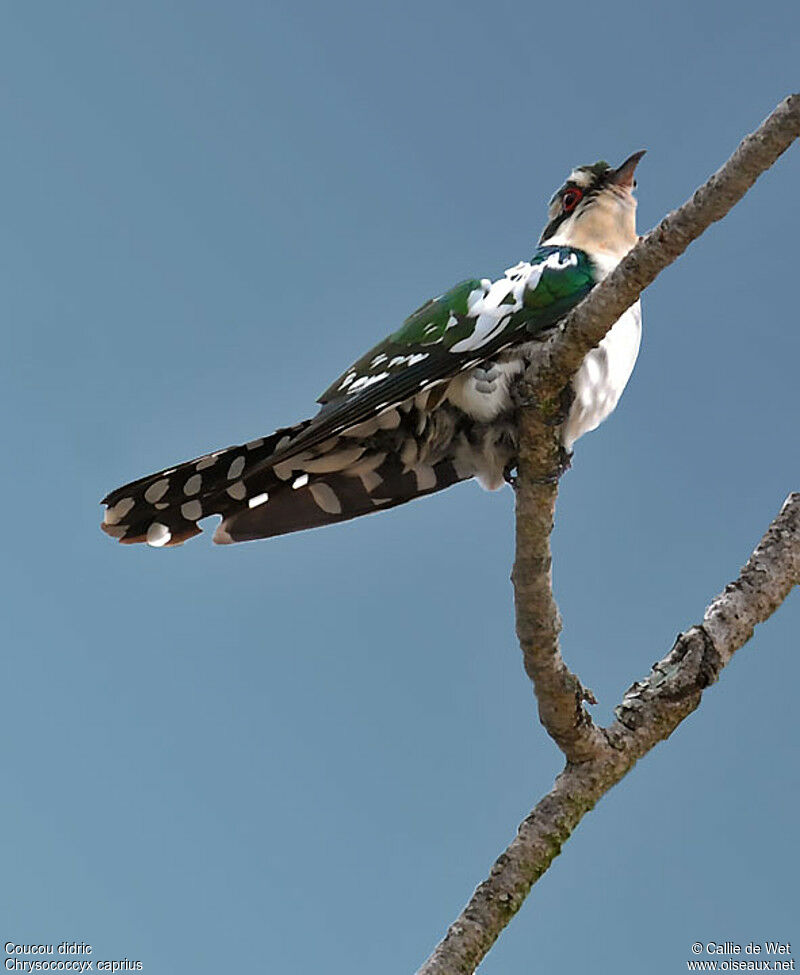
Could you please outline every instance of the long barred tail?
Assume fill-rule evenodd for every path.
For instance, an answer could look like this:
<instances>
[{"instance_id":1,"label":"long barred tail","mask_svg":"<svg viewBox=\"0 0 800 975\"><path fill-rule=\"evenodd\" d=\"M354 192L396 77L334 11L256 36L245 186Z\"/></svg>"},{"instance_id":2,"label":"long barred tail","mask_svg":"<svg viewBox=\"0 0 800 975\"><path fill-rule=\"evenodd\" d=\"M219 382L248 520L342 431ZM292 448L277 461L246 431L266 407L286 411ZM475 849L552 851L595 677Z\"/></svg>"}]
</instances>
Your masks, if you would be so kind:
<instances>
[{"instance_id":1,"label":"long barred tail","mask_svg":"<svg viewBox=\"0 0 800 975\"><path fill-rule=\"evenodd\" d=\"M213 540L221 544L270 537L342 521L387 508L442 489L475 473L450 455L433 463L420 461L420 441L408 425L419 420L391 410L372 422L352 429L316 447L270 465L270 457L278 451L284 458L286 445L304 431L311 421L276 431L272 436L221 450L145 477L112 491L102 502L107 506L102 529L124 544L144 542L156 547L177 545L202 532L197 522L210 515L222 515Z\"/></svg>"}]
</instances>

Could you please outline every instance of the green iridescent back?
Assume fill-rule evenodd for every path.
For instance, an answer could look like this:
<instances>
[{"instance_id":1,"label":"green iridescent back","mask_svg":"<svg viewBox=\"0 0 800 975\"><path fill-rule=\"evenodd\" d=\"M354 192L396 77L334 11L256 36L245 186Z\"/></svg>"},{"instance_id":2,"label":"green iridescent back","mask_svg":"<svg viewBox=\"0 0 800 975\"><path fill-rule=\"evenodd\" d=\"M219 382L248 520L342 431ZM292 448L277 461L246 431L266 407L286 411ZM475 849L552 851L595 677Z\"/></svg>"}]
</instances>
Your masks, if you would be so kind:
<instances>
[{"instance_id":1,"label":"green iridescent back","mask_svg":"<svg viewBox=\"0 0 800 975\"><path fill-rule=\"evenodd\" d=\"M379 375L384 382L409 368L427 363L426 374L446 375L457 372L467 354L469 358L488 358L499 349L526 341L550 327L585 296L597 280L595 268L586 253L567 247L543 246L537 249L530 262L509 270L504 278L494 283L478 279L467 279L435 299L431 299L410 315L398 329L360 358L325 391L319 401L324 404L355 393ZM471 341L481 317L474 300L492 287L501 287L507 282L509 295L497 306L500 313L505 301L509 306L509 312L487 342ZM535 287L525 287L521 302L514 297L514 285L518 275L538 273L542 268Z\"/></svg>"}]
</instances>

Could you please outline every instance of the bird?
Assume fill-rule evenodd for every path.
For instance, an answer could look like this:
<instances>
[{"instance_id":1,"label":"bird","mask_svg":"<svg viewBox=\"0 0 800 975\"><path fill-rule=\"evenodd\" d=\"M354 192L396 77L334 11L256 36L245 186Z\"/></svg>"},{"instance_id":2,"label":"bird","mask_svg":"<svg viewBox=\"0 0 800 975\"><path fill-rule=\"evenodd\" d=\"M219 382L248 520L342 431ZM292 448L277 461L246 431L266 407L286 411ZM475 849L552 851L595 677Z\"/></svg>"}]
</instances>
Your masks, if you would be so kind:
<instances>
[{"instance_id":1,"label":"bird","mask_svg":"<svg viewBox=\"0 0 800 975\"><path fill-rule=\"evenodd\" d=\"M635 170L645 151L639 151L614 168L604 161L576 167L549 201L547 222L531 259L509 267L499 279L469 278L421 306L385 339L357 360L319 398L315 416L246 443L221 449L139 479L114 490L104 498L103 531L125 544L144 542L155 548L177 546L204 530L197 523L211 514L222 516L212 538L219 545L264 538L336 523L390 508L474 477L488 491L513 481L518 444L514 379L523 373L536 346L595 285L607 276L638 240L636 228ZM638 300L615 323L598 345L588 353L571 382L569 404L561 418L560 441L567 458L577 440L605 420L615 408L633 370L641 341L641 309Z\"/></svg>"}]
</instances>

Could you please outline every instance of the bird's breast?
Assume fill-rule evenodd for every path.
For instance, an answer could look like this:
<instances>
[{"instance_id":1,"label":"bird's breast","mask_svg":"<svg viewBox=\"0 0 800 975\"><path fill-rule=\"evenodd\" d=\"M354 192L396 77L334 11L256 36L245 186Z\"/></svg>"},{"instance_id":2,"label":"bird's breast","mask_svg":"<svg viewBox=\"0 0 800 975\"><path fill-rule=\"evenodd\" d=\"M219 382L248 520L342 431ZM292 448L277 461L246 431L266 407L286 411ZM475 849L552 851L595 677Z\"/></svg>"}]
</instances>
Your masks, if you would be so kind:
<instances>
[{"instance_id":1,"label":"bird's breast","mask_svg":"<svg viewBox=\"0 0 800 975\"><path fill-rule=\"evenodd\" d=\"M641 337L641 309L638 300L612 327L597 347L588 353L573 380L574 401L562 430L563 445L568 449L584 434L594 429L612 413L631 376L639 350ZM506 350L498 359L484 362L454 378L448 386L445 398L478 424L490 423L514 410L510 387L514 379L524 371L526 364L526 345L513 350Z\"/></svg>"},{"instance_id":2,"label":"bird's breast","mask_svg":"<svg viewBox=\"0 0 800 975\"><path fill-rule=\"evenodd\" d=\"M584 434L594 429L607 418L614 409L632 373L639 351L641 336L641 308L639 300L615 323L596 348L588 353L573 380L574 400L562 432L563 445L568 449Z\"/></svg>"}]
</instances>

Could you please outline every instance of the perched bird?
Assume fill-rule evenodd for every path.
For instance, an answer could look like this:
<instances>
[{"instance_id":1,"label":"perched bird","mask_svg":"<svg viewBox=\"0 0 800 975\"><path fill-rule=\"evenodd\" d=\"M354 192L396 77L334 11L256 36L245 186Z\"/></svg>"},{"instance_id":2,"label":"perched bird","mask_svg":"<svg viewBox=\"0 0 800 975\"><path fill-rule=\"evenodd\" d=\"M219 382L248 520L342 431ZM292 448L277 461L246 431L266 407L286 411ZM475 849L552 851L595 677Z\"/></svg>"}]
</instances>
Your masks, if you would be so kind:
<instances>
[{"instance_id":1,"label":"perched bird","mask_svg":"<svg viewBox=\"0 0 800 975\"><path fill-rule=\"evenodd\" d=\"M404 503L474 476L486 489L500 488L516 464L517 436L511 382L524 370L531 347L616 266L637 240L635 227L634 170L644 152L635 153L615 170L604 161L576 168L550 201L547 224L532 259L512 267L499 280L469 279L422 306L385 340L364 355L322 394L316 416L245 444L223 449L127 484L106 496L103 531L125 543L146 542L155 547L176 545L201 532L197 521L214 513L222 516L213 540L222 544L273 536L342 521ZM598 346L587 355L572 382L573 399L560 431L565 451L612 412L632 372L640 344L641 316L638 301L617 321Z\"/></svg>"}]
</instances>

